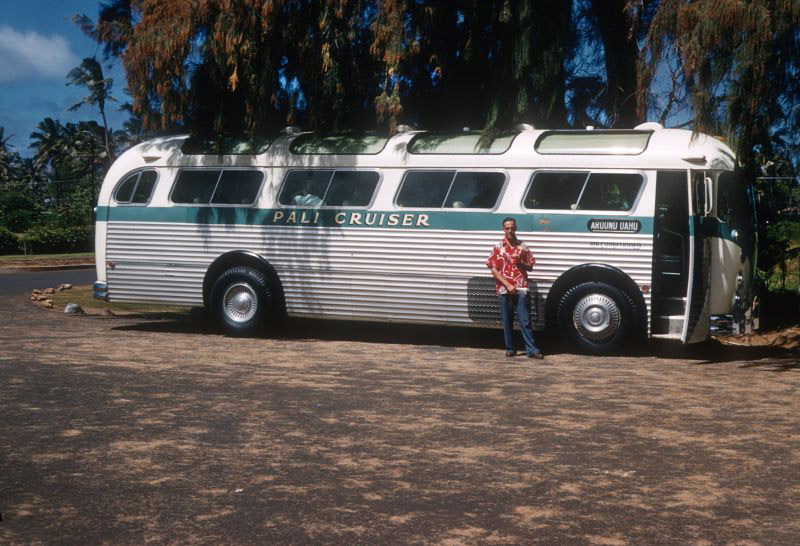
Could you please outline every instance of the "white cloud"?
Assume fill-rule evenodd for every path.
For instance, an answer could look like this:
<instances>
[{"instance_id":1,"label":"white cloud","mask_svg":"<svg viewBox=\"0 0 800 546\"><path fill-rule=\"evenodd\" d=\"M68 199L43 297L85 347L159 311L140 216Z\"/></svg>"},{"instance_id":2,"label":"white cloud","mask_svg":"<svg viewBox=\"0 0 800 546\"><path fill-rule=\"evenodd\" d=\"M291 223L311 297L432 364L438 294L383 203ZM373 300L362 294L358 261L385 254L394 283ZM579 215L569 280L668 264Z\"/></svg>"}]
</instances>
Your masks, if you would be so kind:
<instances>
[{"instance_id":1,"label":"white cloud","mask_svg":"<svg viewBox=\"0 0 800 546\"><path fill-rule=\"evenodd\" d=\"M79 58L73 53L67 40L60 35L45 36L34 31L20 32L9 26L0 26L0 82L4 83L32 79L58 79L65 80L67 73L80 62Z\"/></svg>"}]
</instances>

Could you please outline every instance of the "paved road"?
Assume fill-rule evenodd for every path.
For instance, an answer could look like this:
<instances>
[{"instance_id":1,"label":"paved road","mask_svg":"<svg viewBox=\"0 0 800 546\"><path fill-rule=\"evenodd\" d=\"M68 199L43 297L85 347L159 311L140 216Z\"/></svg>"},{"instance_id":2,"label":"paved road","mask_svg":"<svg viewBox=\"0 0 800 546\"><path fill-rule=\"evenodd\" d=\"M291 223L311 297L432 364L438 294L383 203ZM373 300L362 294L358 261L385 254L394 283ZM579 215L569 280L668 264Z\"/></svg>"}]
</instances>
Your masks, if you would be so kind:
<instances>
[{"instance_id":1,"label":"paved road","mask_svg":"<svg viewBox=\"0 0 800 546\"><path fill-rule=\"evenodd\" d=\"M75 270L37 271L32 272L0 270L0 297L3 297L26 293L38 288L54 287L66 282L73 285L92 284L96 279L96 271L91 269Z\"/></svg>"},{"instance_id":2,"label":"paved road","mask_svg":"<svg viewBox=\"0 0 800 546\"><path fill-rule=\"evenodd\" d=\"M511 543L664 544L797 544L800 540L800 433L798 429L800 372L796 354L761 350L729 349L716 345L683 353L665 345L651 345L640 355L599 358L576 356L545 342L545 363L502 357L499 331L296 321L269 338L236 340L217 335L202 316L155 320L139 317L73 317L35 307L23 297L0 297L7 319L0 323L0 544L58 543L79 544L204 543L211 544L334 543L507 544Z\"/></svg>"}]
</instances>

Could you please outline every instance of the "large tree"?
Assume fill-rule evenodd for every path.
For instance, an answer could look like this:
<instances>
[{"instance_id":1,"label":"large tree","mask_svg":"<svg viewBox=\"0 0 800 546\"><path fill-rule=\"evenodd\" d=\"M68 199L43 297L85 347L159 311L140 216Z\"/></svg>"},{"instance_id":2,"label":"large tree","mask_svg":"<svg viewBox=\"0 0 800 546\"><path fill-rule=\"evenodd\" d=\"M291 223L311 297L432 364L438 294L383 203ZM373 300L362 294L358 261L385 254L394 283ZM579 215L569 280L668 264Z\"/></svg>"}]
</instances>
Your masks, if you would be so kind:
<instances>
[{"instance_id":1,"label":"large tree","mask_svg":"<svg viewBox=\"0 0 800 546\"><path fill-rule=\"evenodd\" d=\"M102 5L96 25L86 17L76 18L83 29L102 44L107 55L123 60L133 99L132 107L147 130L181 128L215 134L273 132L290 123L319 131L374 130L393 131L400 122L436 130L483 128L490 134L524 121L540 127L583 126L631 127L647 119L690 126L695 130L725 135L753 170L755 155L789 153L797 147L800 122L798 76L800 2L784 0L591 0L455 0L445 3L433 0L173 0L113 0Z\"/></svg>"},{"instance_id":2,"label":"large tree","mask_svg":"<svg viewBox=\"0 0 800 546\"><path fill-rule=\"evenodd\" d=\"M141 0L129 3L117 0L103 5L96 25L85 16L75 18L84 30L104 45L107 54L123 58L134 107L148 127L186 125L199 132L220 133L270 131L291 123L326 131L393 129L403 121L431 128L479 127L498 128L524 121L547 126L563 126L567 120L565 94L568 78L566 67L575 47L570 2L560 2L555 8L543 0L457 0L447 5L430 0L385 0L378 2L363 0L222 0L203 2Z\"/></svg>"},{"instance_id":3,"label":"large tree","mask_svg":"<svg viewBox=\"0 0 800 546\"><path fill-rule=\"evenodd\" d=\"M598 37L602 46L605 75L605 87L600 98L610 127L630 128L641 122L644 117L644 112L640 115L637 111L636 93L637 89L637 75L636 70L639 50L635 32L629 14L633 12L628 7L630 0L588 0L585 13Z\"/></svg>"},{"instance_id":4,"label":"large tree","mask_svg":"<svg viewBox=\"0 0 800 546\"><path fill-rule=\"evenodd\" d=\"M692 118L691 126L698 131L723 135L732 143L739 158L754 173L756 154L777 145L797 145L800 128L800 88L797 83L800 70L800 2L781 0L661 0L652 14L645 37L643 53L639 60L638 108L641 114L659 106L652 103L654 87L658 85L659 69L671 64L679 68L672 73L686 89L686 104L675 105L688 108Z\"/></svg>"}]
</instances>

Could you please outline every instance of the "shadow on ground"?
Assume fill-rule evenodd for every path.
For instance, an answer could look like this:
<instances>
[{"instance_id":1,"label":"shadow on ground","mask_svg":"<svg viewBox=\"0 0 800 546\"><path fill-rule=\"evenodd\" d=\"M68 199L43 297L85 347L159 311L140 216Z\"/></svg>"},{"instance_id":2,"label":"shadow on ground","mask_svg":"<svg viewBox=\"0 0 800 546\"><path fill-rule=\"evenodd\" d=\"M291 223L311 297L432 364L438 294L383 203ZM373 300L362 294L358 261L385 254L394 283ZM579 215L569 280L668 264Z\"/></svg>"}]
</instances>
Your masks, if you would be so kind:
<instances>
[{"instance_id":1,"label":"shadow on ground","mask_svg":"<svg viewBox=\"0 0 800 546\"><path fill-rule=\"evenodd\" d=\"M346 341L383 344L387 343L418 346L460 347L478 349L502 349L502 334L500 329L447 326L294 318L288 318L280 325L264 331L261 337L276 340ZM650 340L621 352L617 356L629 357L658 358L693 361L695 366L745 361L742 367L769 368L773 371L786 371L800 368L800 352L777 347L731 345L713 339L689 345L667 340ZM203 308L194 308L184 313L173 313L126 315L126 319L141 319L141 322L114 328L115 330L185 334L217 334L219 330L212 316ZM536 332L537 343L545 354L576 354L575 349L566 345L554 331ZM517 332L517 346L523 347L521 338Z\"/></svg>"}]
</instances>

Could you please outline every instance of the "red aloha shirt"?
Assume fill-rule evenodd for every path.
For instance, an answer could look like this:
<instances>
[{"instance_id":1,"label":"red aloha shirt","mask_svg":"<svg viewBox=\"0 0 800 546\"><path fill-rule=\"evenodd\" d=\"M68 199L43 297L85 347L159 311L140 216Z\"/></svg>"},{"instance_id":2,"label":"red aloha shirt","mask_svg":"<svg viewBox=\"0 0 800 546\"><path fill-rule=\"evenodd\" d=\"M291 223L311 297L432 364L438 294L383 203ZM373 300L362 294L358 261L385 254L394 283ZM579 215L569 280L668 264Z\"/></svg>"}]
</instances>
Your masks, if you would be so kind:
<instances>
[{"instance_id":1,"label":"red aloha shirt","mask_svg":"<svg viewBox=\"0 0 800 546\"><path fill-rule=\"evenodd\" d=\"M490 269L493 267L505 278L511 282L518 288L528 288L528 283L527 272L524 267L520 267L520 264L528 265L528 268L534 264L535 260L529 248L522 242L518 240L519 246L514 248L505 238L493 248L492 252L487 260L486 264ZM497 294L505 294L507 291L504 285L498 281L496 281Z\"/></svg>"}]
</instances>

